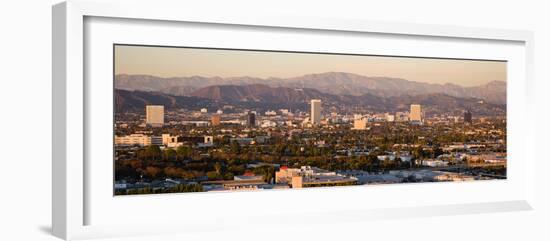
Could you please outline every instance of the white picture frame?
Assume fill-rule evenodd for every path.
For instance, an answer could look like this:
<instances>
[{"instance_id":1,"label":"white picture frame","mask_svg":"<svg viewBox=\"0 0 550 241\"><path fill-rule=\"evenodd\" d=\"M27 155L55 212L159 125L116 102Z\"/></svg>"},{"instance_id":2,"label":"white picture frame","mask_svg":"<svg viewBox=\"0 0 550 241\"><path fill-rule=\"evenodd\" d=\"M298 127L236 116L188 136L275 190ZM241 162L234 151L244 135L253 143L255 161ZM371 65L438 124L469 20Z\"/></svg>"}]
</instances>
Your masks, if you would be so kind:
<instances>
[{"instance_id":1,"label":"white picture frame","mask_svg":"<svg viewBox=\"0 0 550 241\"><path fill-rule=\"evenodd\" d=\"M88 108L85 83L86 53L85 20L92 18L112 18L122 20L153 21L157 24L168 23L194 23L223 25L225 29L247 26L262 30L266 29L312 31L319 33L362 33L381 34L404 38L417 36L442 40L484 41L490 44L495 41L519 46L518 77L508 87L509 94L515 101L509 107L508 116L513 115L511 133L515 133L509 143L517 148L515 157L523 159L516 168L521 171L517 182L513 180L506 183L465 184L460 183L445 187L458 191L468 188L483 190L490 188L510 190L510 195L498 195L493 199L464 199L452 203L448 200L442 203L413 201L404 206L399 201L392 205L369 209L362 209L352 205L349 209L328 208L322 211L292 209L285 212L271 209L261 213L262 217L269 217L269 225L299 225L300 221L306 218L315 222L323 223L404 217L413 217L522 210L533 209L535 162L533 153L534 137L528 116L533 111L529 108L533 69L533 34L527 31L487 29L463 27L368 21L345 19L317 19L275 15L249 16L211 16L204 12L187 7L185 3L176 1L160 1L141 2L117 0L105 2L81 0L72 0L53 6L53 94L53 117L52 218L53 234L64 239L78 239L130 235L204 231L206 220L191 221L179 220L177 211L169 214L156 215L152 212L146 215L152 221L146 223L150 229L141 229L123 223L131 221L132 217L113 215L114 223L90 222L89 217L94 212L114 212L115 206L100 205L90 210L88 202L93 199L86 173L92 166L85 158L89 151L85 136L90 131L86 129ZM196 203L212 203L214 199L249 200L263 201L283 192L274 191L260 194L254 192L234 194L195 194ZM149 203L155 206L166 205L168 209L173 208L185 198L192 197L183 195L162 196L144 196L133 198L132 203L123 203L134 208ZM421 193L432 186L406 186L380 188L369 193L402 192L412 188ZM293 198L305 200L324 197L322 192L310 189L291 193ZM210 222L208 228L225 229L237 225L222 219L218 222ZM248 220L249 215L228 212L236 222ZM352 188L342 188L333 194L352 195ZM293 215L300 218L288 221L285 215ZM173 225L169 223L176 220L182 223ZM515 187L510 189L507 183L512 183Z\"/></svg>"}]
</instances>

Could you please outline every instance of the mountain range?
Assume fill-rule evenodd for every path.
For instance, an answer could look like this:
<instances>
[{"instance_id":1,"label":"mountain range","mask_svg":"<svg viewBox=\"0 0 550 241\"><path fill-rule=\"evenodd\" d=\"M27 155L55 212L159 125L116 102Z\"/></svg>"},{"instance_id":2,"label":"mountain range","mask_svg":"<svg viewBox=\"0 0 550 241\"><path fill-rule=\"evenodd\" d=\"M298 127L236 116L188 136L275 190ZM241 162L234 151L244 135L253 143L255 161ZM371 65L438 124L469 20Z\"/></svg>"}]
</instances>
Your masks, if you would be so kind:
<instances>
[{"instance_id":1,"label":"mountain range","mask_svg":"<svg viewBox=\"0 0 550 241\"><path fill-rule=\"evenodd\" d=\"M144 91L115 89L115 96L116 112L137 111L143 111L145 105L156 104L163 105L168 109L194 109L207 108L211 110L216 110L228 105L234 106L238 109L252 109L261 111L274 110L282 108L307 111L310 99L322 99L324 108L328 111L347 112L352 112L358 108L371 111L384 112L407 111L412 103L421 104L426 112L432 114L439 114L453 112L458 114L467 109L478 115L501 115L506 113L506 106L485 102L480 99L472 98L461 98L439 93L412 95L404 95L387 97L377 96L369 93L358 96L354 95L339 95L324 93L316 89L305 88L272 87L262 84L253 84L249 85L215 85L202 88L192 92L187 96L181 96L152 91Z\"/></svg>"},{"instance_id":2,"label":"mountain range","mask_svg":"<svg viewBox=\"0 0 550 241\"><path fill-rule=\"evenodd\" d=\"M231 77L227 78L217 77L205 77L199 76L166 78L148 75L134 75L120 74L115 76L115 89L159 92L173 96L197 96L221 101L223 95L239 96L242 100L254 101L255 95L244 95L239 92L228 93L227 91L237 91L227 86L244 86L240 91L246 91L246 88L253 88L255 92L260 91L265 98L269 95L276 96L281 94L279 88L301 89L308 95L315 95L314 91L324 94L343 96L360 96L393 97L438 94L461 98L473 98L500 105L506 104L506 82L497 80L477 86L465 87L450 83L442 84L425 83L398 78L386 77L373 77L341 72L325 72L327 73L311 74L290 78L277 78ZM282 91L282 94L290 94L285 97L291 100L298 97L291 94L298 94ZM445 75L440 77L444 79Z\"/></svg>"}]
</instances>

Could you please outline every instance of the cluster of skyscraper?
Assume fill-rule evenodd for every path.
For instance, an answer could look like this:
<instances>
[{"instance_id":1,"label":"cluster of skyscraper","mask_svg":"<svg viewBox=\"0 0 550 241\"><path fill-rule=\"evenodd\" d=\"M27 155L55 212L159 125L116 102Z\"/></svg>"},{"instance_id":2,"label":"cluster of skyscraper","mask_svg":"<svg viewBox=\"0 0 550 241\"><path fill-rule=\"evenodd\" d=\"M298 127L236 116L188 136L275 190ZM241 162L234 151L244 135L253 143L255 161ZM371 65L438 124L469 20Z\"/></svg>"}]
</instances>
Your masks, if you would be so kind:
<instances>
[{"instance_id":1,"label":"cluster of skyscraper","mask_svg":"<svg viewBox=\"0 0 550 241\"><path fill-rule=\"evenodd\" d=\"M164 106L160 105L146 105L146 124L150 126L157 127L164 125ZM312 99L310 102L310 123L314 125L320 124L321 120L322 101L319 99ZM424 119L424 115L421 104L410 104L409 120L410 122L419 124L423 123ZM250 128L256 126L256 114L250 110L247 115L247 124ZM221 114L216 114L211 117L211 122L213 126L220 125L221 121ZM464 122L471 123L472 121L472 114L469 110L464 113ZM361 123L362 120L356 123L355 129L364 129L358 127L366 124Z\"/></svg>"},{"instance_id":2,"label":"cluster of skyscraper","mask_svg":"<svg viewBox=\"0 0 550 241\"><path fill-rule=\"evenodd\" d=\"M320 99L312 99L310 102L311 113L310 116L310 123L314 125L316 124L320 124L321 118L321 108L322 110L321 103L322 103ZM422 110L422 106L419 104L411 104L410 106L409 121L413 123L422 123L424 120L424 114ZM471 120L471 112L470 114L470 122Z\"/></svg>"}]
</instances>

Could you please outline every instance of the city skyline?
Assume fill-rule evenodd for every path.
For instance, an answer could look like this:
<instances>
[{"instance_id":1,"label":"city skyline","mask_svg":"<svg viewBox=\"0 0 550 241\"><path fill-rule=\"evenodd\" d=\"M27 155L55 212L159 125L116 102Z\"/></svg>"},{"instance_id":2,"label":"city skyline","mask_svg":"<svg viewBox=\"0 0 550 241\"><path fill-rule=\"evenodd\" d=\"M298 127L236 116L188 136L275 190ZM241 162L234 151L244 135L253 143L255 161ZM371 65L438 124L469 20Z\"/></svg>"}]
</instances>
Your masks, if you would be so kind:
<instances>
[{"instance_id":1,"label":"city skyline","mask_svg":"<svg viewBox=\"0 0 550 241\"><path fill-rule=\"evenodd\" d=\"M245 76L265 79L274 78L289 78L318 73L333 72L346 72L371 77L390 77L425 83L440 84L450 83L466 87L481 85L494 81L506 81L506 61L478 60L446 59L407 57L356 55L265 51L249 50L206 49L196 48L145 46L115 45L115 74L150 75L167 78L172 77L184 77L195 76L228 78Z\"/></svg>"},{"instance_id":2,"label":"city skyline","mask_svg":"<svg viewBox=\"0 0 550 241\"><path fill-rule=\"evenodd\" d=\"M228 113L221 111L210 113L207 109L163 111L164 105L145 105L145 116L135 112L119 113L117 117L114 141L116 153L114 195L154 194L158 193L238 191L370 185L425 182L453 182L506 179L506 153L505 134L506 118L502 116L488 117L484 116L474 117L468 110L463 116L450 113L425 117L421 104L410 104L410 112L383 113L341 114L333 111L328 115L322 115L321 99L312 99L309 107L311 112L291 112L287 110L267 111L262 116L243 107ZM427 141L426 136L433 134L433 130L442 128L453 131L452 135L439 131ZM473 136L473 134L488 131L491 135ZM184 120L190 115L193 120Z\"/></svg>"},{"instance_id":3,"label":"city skyline","mask_svg":"<svg viewBox=\"0 0 550 241\"><path fill-rule=\"evenodd\" d=\"M124 72L141 73L155 76L115 75L114 95L114 195L125 195L200 192L223 192L412 183L481 181L507 179L507 115L506 82L486 82L506 79L506 62L323 54L129 46L115 46L115 74ZM248 76L252 78L208 78L208 76ZM195 77L169 78L153 77L162 75L191 76ZM438 80L453 84L439 86ZM288 78L265 79L271 76ZM463 87L459 85L477 85L473 87ZM387 76L378 79L371 76Z\"/></svg>"}]
</instances>

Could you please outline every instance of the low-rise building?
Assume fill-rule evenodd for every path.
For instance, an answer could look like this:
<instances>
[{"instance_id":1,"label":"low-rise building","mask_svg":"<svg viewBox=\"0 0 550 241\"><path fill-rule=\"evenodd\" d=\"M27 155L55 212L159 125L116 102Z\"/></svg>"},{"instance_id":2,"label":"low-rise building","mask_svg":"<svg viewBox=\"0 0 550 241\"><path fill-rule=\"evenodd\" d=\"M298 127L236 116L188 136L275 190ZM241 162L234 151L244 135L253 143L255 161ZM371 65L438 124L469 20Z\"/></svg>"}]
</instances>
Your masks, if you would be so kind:
<instances>
[{"instance_id":1,"label":"low-rise building","mask_svg":"<svg viewBox=\"0 0 550 241\"><path fill-rule=\"evenodd\" d=\"M178 136L173 136L169 134L162 134L162 144L168 147L177 147L181 145L183 143L179 142L178 141Z\"/></svg>"},{"instance_id":2,"label":"low-rise building","mask_svg":"<svg viewBox=\"0 0 550 241\"><path fill-rule=\"evenodd\" d=\"M439 172L440 175L435 176L434 179L436 181L471 181L475 180L475 177L458 173L443 172Z\"/></svg>"},{"instance_id":3,"label":"low-rise building","mask_svg":"<svg viewBox=\"0 0 550 241\"><path fill-rule=\"evenodd\" d=\"M272 110L269 110L264 113L266 116L273 116L277 115L276 111Z\"/></svg>"},{"instance_id":4,"label":"low-rise building","mask_svg":"<svg viewBox=\"0 0 550 241\"><path fill-rule=\"evenodd\" d=\"M423 166L436 167L444 167L448 166L448 161L439 160L435 159L430 159L428 160L420 160L420 162L419 164Z\"/></svg>"},{"instance_id":5,"label":"low-rise building","mask_svg":"<svg viewBox=\"0 0 550 241\"><path fill-rule=\"evenodd\" d=\"M210 125L210 121L181 121L181 124L184 125L193 125L199 127L206 127Z\"/></svg>"},{"instance_id":6,"label":"low-rise building","mask_svg":"<svg viewBox=\"0 0 550 241\"><path fill-rule=\"evenodd\" d=\"M260 127L265 128L269 128L278 126L276 125L278 124L274 121L268 120L262 120L260 126Z\"/></svg>"},{"instance_id":7,"label":"low-rise building","mask_svg":"<svg viewBox=\"0 0 550 241\"><path fill-rule=\"evenodd\" d=\"M275 173L275 179L277 184L284 183L290 184L292 188L315 187L328 186L349 185L353 185L357 184L357 179L343 175L337 173L314 167L307 166L303 166L300 168L292 168L282 167L279 171Z\"/></svg>"},{"instance_id":8,"label":"low-rise building","mask_svg":"<svg viewBox=\"0 0 550 241\"><path fill-rule=\"evenodd\" d=\"M238 137L236 138L230 138L230 142L236 142L240 145L248 145L256 143L254 138L244 137Z\"/></svg>"},{"instance_id":9,"label":"low-rise building","mask_svg":"<svg viewBox=\"0 0 550 241\"><path fill-rule=\"evenodd\" d=\"M386 161L384 160L394 161L396 157L395 155L391 154L387 155L378 155L377 158L379 161Z\"/></svg>"},{"instance_id":10,"label":"low-rise building","mask_svg":"<svg viewBox=\"0 0 550 241\"><path fill-rule=\"evenodd\" d=\"M263 176L259 175L250 174L248 173L243 174L245 175L240 175L234 176L234 180L236 181L251 180L259 181L263 181Z\"/></svg>"},{"instance_id":11,"label":"low-rise building","mask_svg":"<svg viewBox=\"0 0 550 241\"><path fill-rule=\"evenodd\" d=\"M119 136L115 136L115 145L118 146L131 146L135 145L144 146L152 145L152 140L151 136L146 135L142 134L130 134L132 135Z\"/></svg>"}]
</instances>

